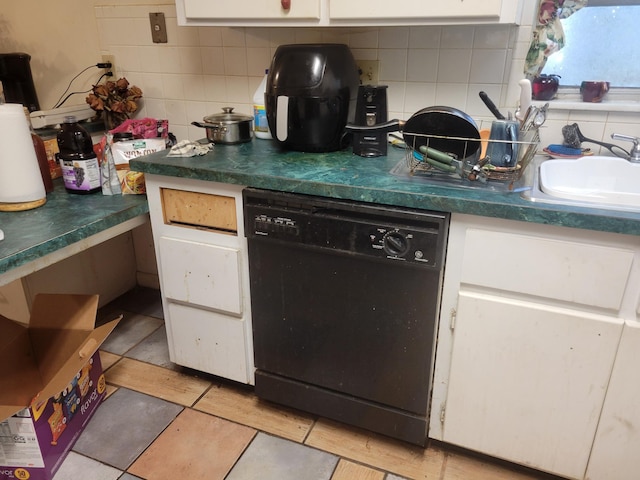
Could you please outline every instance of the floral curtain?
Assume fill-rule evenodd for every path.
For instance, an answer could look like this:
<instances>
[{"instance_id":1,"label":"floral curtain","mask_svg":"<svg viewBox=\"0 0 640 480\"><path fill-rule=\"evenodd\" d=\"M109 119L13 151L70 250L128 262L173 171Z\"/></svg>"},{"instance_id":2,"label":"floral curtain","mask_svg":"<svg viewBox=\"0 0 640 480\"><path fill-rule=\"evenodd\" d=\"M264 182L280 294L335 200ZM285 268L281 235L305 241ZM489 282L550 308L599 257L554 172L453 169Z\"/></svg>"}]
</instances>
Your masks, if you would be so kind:
<instances>
[{"instance_id":1,"label":"floral curtain","mask_svg":"<svg viewBox=\"0 0 640 480\"><path fill-rule=\"evenodd\" d=\"M533 36L531 44L525 60L525 67L524 72L527 77L531 79L539 76L549 56L563 48L565 44L565 40L564 31L560 20L566 18L587 5L588 0L540 0L537 22L534 28Z\"/></svg>"}]
</instances>

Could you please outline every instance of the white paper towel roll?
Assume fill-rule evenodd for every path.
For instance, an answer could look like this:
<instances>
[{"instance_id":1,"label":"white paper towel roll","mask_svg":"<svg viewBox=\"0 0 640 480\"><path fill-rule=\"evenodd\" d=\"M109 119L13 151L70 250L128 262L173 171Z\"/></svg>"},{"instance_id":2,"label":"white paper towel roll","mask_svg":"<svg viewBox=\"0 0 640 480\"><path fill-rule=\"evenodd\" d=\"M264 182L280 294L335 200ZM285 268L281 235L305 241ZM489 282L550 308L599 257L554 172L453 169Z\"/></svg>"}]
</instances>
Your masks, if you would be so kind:
<instances>
[{"instance_id":1,"label":"white paper towel roll","mask_svg":"<svg viewBox=\"0 0 640 480\"><path fill-rule=\"evenodd\" d=\"M0 104L0 203L15 203L32 202L46 198L46 194L31 136L30 131L22 104Z\"/></svg>"}]
</instances>

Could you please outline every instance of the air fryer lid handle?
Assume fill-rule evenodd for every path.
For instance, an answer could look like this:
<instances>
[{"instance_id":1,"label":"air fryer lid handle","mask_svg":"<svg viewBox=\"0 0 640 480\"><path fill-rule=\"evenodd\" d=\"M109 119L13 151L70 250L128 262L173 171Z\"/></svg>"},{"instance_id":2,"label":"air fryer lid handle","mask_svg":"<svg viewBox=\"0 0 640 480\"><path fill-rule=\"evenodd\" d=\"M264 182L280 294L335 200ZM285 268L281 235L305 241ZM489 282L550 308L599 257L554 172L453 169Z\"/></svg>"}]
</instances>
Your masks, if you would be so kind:
<instances>
[{"instance_id":1,"label":"air fryer lid handle","mask_svg":"<svg viewBox=\"0 0 640 480\"><path fill-rule=\"evenodd\" d=\"M288 116L289 96L278 96L276 106L276 130L275 134L277 139L282 142L286 141L288 137Z\"/></svg>"}]
</instances>

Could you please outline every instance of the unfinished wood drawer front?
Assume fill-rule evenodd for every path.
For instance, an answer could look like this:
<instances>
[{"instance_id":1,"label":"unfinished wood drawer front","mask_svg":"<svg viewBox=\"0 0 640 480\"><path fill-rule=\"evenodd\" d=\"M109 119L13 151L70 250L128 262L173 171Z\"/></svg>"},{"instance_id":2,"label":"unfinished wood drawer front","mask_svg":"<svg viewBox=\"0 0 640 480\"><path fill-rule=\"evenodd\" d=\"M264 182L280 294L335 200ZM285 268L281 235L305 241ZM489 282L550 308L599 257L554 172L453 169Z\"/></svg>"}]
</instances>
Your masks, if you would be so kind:
<instances>
[{"instance_id":1,"label":"unfinished wood drawer front","mask_svg":"<svg viewBox=\"0 0 640 480\"><path fill-rule=\"evenodd\" d=\"M161 237L159 244L163 293L167 298L231 313L237 315L242 315L242 299L239 251L236 249L165 237Z\"/></svg>"},{"instance_id":2,"label":"unfinished wood drawer front","mask_svg":"<svg viewBox=\"0 0 640 480\"><path fill-rule=\"evenodd\" d=\"M174 357L173 361L177 364L244 383L248 383L247 368L247 360L244 331L244 322L240 319L223 315L219 313L192 308L188 306L169 303L168 314Z\"/></svg>"},{"instance_id":3,"label":"unfinished wood drawer front","mask_svg":"<svg viewBox=\"0 0 640 480\"><path fill-rule=\"evenodd\" d=\"M237 222L235 198L227 196L161 188L161 196L165 223L210 229L227 233L237 234Z\"/></svg>"},{"instance_id":4,"label":"unfinished wood drawer front","mask_svg":"<svg viewBox=\"0 0 640 480\"><path fill-rule=\"evenodd\" d=\"M633 263L634 251L619 248L518 234L478 229L468 229L466 235L461 278L462 283L579 304L619 310Z\"/></svg>"}]
</instances>

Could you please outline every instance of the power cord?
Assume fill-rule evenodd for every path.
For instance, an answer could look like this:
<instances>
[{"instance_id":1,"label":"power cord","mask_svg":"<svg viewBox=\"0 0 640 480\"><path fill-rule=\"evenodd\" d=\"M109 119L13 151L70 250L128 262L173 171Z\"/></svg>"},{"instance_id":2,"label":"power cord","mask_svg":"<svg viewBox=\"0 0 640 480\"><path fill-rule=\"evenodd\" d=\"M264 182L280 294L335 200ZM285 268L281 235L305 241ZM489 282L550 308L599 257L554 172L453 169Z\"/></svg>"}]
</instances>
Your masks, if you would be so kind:
<instances>
[{"instance_id":1,"label":"power cord","mask_svg":"<svg viewBox=\"0 0 640 480\"><path fill-rule=\"evenodd\" d=\"M71 87L72 83L82 74L88 70L92 68L110 69L112 66L111 62L106 62L104 63L98 63L94 65L91 65L85 68L72 78L67 87L53 107L55 109L60 107L72 96L76 94L88 93L91 89L86 91L78 92L73 92L68 95L62 101L62 97L68 92ZM109 77L113 76L113 72L109 71L102 74L97 81L96 84L100 82L101 79L105 77Z\"/></svg>"},{"instance_id":2,"label":"power cord","mask_svg":"<svg viewBox=\"0 0 640 480\"><path fill-rule=\"evenodd\" d=\"M72 92L54 107L54 109L57 108L61 107L71 96L78 94L83 94L88 93L92 91L92 89L89 89L85 91L80 91ZM96 84L100 82L100 80L106 76L108 77L113 75L113 73L111 72L107 72L103 74L102 74L97 81Z\"/></svg>"}]
</instances>

